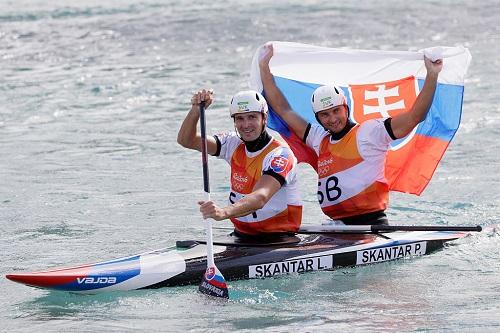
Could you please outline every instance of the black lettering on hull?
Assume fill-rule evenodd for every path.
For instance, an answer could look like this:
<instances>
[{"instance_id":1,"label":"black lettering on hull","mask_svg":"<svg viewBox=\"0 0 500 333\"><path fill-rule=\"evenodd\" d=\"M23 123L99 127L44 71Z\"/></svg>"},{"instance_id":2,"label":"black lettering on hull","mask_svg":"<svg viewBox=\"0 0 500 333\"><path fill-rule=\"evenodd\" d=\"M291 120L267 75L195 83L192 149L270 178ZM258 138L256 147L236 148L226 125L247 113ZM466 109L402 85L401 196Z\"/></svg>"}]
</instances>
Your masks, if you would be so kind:
<instances>
[{"instance_id":1,"label":"black lettering on hull","mask_svg":"<svg viewBox=\"0 0 500 333\"><path fill-rule=\"evenodd\" d=\"M261 278L270 277L292 273L299 273L311 271L329 269L333 268L333 255L329 255L325 256L321 256L308 258L271 263L249 266L249 278Z\"/></svg>"},{"instance_id":2,"label":"black lettering on hull","mask_svg":"<svg viewBox=\"0 0 500 333\"><path fill-rule=\"evenodd\" d=\"M415 256L424 255L426 251L426 241L421 242L387 247L382 247L371 249L357 251L357 258L356 265L360 265L380 262L402 258Z\"/></svg>"}]
</instances>

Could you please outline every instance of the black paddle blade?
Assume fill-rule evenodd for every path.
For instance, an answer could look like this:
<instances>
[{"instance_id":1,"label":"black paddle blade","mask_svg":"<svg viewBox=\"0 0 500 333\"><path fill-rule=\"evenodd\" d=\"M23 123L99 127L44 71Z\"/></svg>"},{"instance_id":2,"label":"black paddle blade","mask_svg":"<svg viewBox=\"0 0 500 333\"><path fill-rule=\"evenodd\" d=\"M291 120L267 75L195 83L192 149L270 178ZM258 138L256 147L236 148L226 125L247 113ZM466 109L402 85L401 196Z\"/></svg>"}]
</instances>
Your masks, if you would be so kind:
<instances>
[{"instance_id":1,"label":"black paddle blade","mask_svg":"<svg viewBox=\"0 0 500 333\"><path fill-rule=\"evenodd\" d=\"M208 267L204 275L201 283L199 287L199 291L205 294L216 297L224 298L228 299L229 295L225 279L217 268L218 267L212 266L214 267Z\"/></svg>"}]
</instances>

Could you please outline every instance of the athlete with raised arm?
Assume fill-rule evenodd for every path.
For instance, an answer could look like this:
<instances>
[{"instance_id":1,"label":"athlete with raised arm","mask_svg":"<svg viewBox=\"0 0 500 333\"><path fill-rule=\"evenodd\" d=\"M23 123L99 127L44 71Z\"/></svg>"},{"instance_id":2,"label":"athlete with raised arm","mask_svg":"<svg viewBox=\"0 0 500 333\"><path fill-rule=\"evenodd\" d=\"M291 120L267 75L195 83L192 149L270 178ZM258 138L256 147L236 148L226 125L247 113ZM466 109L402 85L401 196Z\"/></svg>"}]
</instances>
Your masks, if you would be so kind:
<instances>
[{"instance_id":1,"label":"athlete with raised arm","mask_svg":"<svg viewBox=\"0 0 500 333\"><path fill-rule=\"evenodd\" d=\"M260 73L265 95L271 107L288 125L291 129L305 144L313 149L318 157L318 199L324 213L334 220L340 220L346 224L388 224L385 210L388 205L389 187L385 178L385 160L392 141L407 136L426 116L432 103L437 84L437 79L442 67L442 59L434 61L424 57L427 73L424 85L412 107L406 112L392 118L366 120L361 124L356 124L349 119L349 108L343 91L335 85L318 87L311 96L312 108L319 125L309 123L292 110L288 102L276 85L269 66L273 53L273 44L266 44L262 52L259 63Z\"/></svg>"}]
</instances>

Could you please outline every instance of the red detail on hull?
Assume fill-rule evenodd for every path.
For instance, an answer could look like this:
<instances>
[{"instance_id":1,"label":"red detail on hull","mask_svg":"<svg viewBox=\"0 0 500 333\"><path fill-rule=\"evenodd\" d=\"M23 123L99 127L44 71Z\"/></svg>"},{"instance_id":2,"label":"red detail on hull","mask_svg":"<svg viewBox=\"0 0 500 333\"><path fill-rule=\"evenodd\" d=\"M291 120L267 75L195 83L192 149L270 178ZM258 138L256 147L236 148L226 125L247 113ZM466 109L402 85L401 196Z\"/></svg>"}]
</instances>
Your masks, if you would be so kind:
<instances>
[{"instance_id":1,"label":"red detail on hull","mask_svg":"<svg viewBox=\"0 0 500 333\"><path fill-rule=\"evenodd\" d=\"M90 272L92 266L80 266L80 267L39 272L29 273L10 274L6 275L9 280L20 283L36 287L48 288L71 283L80 278L86 277Z\"/></svg>"}]
</instances>

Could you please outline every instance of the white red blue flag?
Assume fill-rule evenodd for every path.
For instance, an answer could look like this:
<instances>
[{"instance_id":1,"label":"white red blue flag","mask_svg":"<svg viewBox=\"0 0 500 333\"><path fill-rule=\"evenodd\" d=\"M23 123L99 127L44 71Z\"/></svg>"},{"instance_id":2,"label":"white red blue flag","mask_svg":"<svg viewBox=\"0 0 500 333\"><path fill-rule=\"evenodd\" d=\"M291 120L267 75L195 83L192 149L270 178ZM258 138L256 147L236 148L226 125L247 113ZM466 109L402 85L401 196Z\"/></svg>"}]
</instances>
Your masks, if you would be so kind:
<instances>
[{"instance_id":1,"label":"white red blue flag","mask_svg":"<svg viewBox=\"0 0 500 333\"><path fill-rule=\"evenodd\" d=\"M393 142L386 161L386 177L391 190L415 194L419 195L426 187L460 124L464 89L464 78L472 57L468 50L462 47L436 47L414 52L377 51L337 49L287 42L273 42L274 52L270 65L276 83L287 99L293 109L309 122L316 123L310 102L312 93L319 85L334 84L342 88L346 96L350 110L350 116L355 122L360 123L368 119L394 116L409 110L423 85L426 71L423 59L424 54L432 60L443 58L444 66L439 76L437 88L432 106L425 120L418 125L407 137ZM306 162L317 168L316 155L295 136L284 122L271 110L268 126L282 135L294 152L299 162ZM260 47L256 53L252 63L250 84L254 90L262 91L258 62Z\"/></svg>"}]
</instances>

